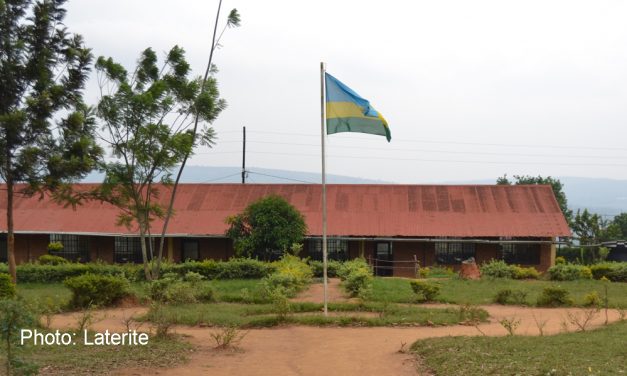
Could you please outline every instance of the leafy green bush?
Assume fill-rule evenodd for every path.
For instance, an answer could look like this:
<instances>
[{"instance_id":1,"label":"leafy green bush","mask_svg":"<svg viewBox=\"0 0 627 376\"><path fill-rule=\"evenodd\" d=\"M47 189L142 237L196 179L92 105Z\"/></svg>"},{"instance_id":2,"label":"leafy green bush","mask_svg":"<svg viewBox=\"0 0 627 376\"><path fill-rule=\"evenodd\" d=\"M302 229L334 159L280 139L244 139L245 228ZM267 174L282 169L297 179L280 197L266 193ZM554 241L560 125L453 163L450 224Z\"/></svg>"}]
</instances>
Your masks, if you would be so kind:
<instances>
[{"instance_id":1,"label":"leafy green bush","mask_svg":"<svg viewBox=\"0 0 627 376\"><path fill-rule=\"evenodd\" d=\"M491 278L508 278L510 279L514 277L514 266L506 264L503 260L494 260L494 259L490 261L481 265L480 270L482 277Z\"/></svg>"},{"instance_id":2,"label":"leafy green bush","mask_svg":"<svg viewBox=\"0 0 627 376\"><path fill-rule=\"evenodd\" d=\"M338 269L337 272L339 278L343 281L343 287L351 297L363 297L368 294L372 287L372 271L366 260L362 258L358 258L344 262Z\"/></svg>"},{"instance_id":3,"label":"leafy green bush","mask_svg":"<svg viewBox=\"0 0 627 376\"><path fill-rule=\"evenodd\" d=\"M570 264L559 264L552 267L548 269L549 276L551 280L566 281L581 279L591 279L592 277L591 268L582 265Z\"/></svg>"},{"instance_id":4,"label":"leafy green bush","mask_svg":"<svg viewBox=\"0 0 627 376\"><path fill-rule=\"evenodd\" d=\"M566 263L566 259L562 256L557 256L555 260L555 264L557 265L560 264L564 264Z\"/></svg>"},{"instance_id":5,"label":"leafy green bush","mask_svg":"<svg viewBox=\"0 0 627 376\"><path fill-rule=\"evenodd\" d=\"M58 242L50 242L47 247L48 251L51 252L59 252L63 250L64 248L63 244L62 243L57 241Z\"/></svg>"},{"instance_id":6,"label":"leafy green bush","mask_svg":"<svg viewBox=\"0 0 627 376\"><path fill-rule=\"evenodd\" d=\"M434 283L420 280L411 280L410 283L412 289L417 296L417 300L422 302L427 301L433 301L437 296L440 290L440 286Z\"/></svg>"},{"instance_id":7,"label":"leafy green bush","mask_svg":"<svg viewBox=\"0 0 627 376\"><path fill-rule=\"evenodd\" d=\"M196 273L192 272L188 272L183 279L178 278L178 275L174 273L167 273L157 280L151 281L148 287L148 295L152 301L158 303L178 305L179 304L190 304L198 302L211 302L215 300L215 291L208 283L202 283L202 278Z\"/></svg>"},{"instance_id":8,"label":"leafy green bush","mask_svg":"<svg viewBox=\"0 0 627 376\"><path fill-rule=\"evenodd\" d=\"M304 289L311 281L313 273L309 265L298 257L293 255L285 254L280 260L273 263L276 269L274 273L263 279L262 283L264 284L265 290L269 293L279 288L283 289L285 294L289 297L293 296L298 292Z\"/></svg>"},{"instance_id":9,"label":"leafy green bush","mask_svg":"<svg viewBox=\"0 0 627 376\"><path fill-rule=\"evenodd\" d=\"M337 277L337 271L341 268L342 262L334 260L328 260L327 267L327 276L330 278ZM308 262L311 268L312 268L313 276L319 278L323 277L323 261L309 260Z\"/></svg>"},{"instance_id":10,"label":"leafy green bush","mask_svg":"<svg viewBox=\"0 0 627 376\"><path fill-rule=\"evenodd\" d=\"M368 295L372 288L372 283L373 277L371 272L369 268L362 268L351 271L345 279L343 285L348 294L352 297L357 297L364 298Z\"/></svg>"},{"instance_id":11,"label":"leafy green bush","mask_svg":"<svg viewBox=\"0 0 627 376\"><path fill-rule=\"evenodd\" d=\"M540 273L533 267L524 267L513 265L512 268L513 274L513 278L516 279L537 279L540 277Z\"/></svg>"},{"instance_id":12,"label":"leafy green bush","mask_svg":"<svg viewBox=\"0 0 627 376\"><path fill-rule=\"evenodd\" d=\"M2 273L0 276L0 299L4 299L11 298L15 297L16 291L15 285L12 281L10 275Z\"/></svg>"},{"instance_id":13,"label":"leafy green bush","mask_svg":"<svg viewBox=\"0 0 627 376\"><path fill-rule=\"evenodd\" d=\"M583 305L587 307L600 307L601 305L601 299L597 291L592 291L584 296L584 300Z\"/></svg>"},{"instance_id":14,"label":"leafy green bush","mask_svg":"<svg viewBox=\"0 0 627 376\"><path fill-rule=\"evenodd\" d=\"M603 277L615 282L627 282L627 262L605 262L590 266L591 273L594 279L600 279Z\"/></svg>"},{"instance_id":15,"label":"leafy green bush","mask_svg":"<svg viewBox=\"0 0 627 376\"><path fill-rule=\"evenodd\" d=\"M115 303L124 297L130 295L130 288L129 281L122 277L97 275L91 274L86 274L69 278L64 281L64 285L72 291L71 306L78 308L83 308L91 306L109 306Z\"/></svg>"},{"instance_id":16,"label":"leafy green bush","mask_svg":"<svg viewBox=\"0 0 627 376\"><path fill-rule=\"evenodd\" d=\"M519 305L527 305L527 292L521 290L503 289L498 291L494 298L494 302L499 304L506 305L510 304Z\"/></svg>"},{"instance_id":17,"label":"leafy green bush","mask_svg":"<svg viewBox=\"0 0 627 376\"><path fill-rule=\"evenodd\" d=\"M46 255L41 255L38 259L38 263L42 265L58 265L65 264L69 263L69 260L59 256L44 254Z\"/></svg>"},{"instance_id":18,"label":"leafy green bush","mask_svg":"<svg viewBox=\"0 0 627 376\"><path fill-rule=\"evenodd\" d=\"M556 285L555 287L547 287L543 289L542 293L538 296L537 301L538 306L552 307L569 306L573 304L573 302L569 295L569 292L565 289Z\"/></svg>"}]
</instances>

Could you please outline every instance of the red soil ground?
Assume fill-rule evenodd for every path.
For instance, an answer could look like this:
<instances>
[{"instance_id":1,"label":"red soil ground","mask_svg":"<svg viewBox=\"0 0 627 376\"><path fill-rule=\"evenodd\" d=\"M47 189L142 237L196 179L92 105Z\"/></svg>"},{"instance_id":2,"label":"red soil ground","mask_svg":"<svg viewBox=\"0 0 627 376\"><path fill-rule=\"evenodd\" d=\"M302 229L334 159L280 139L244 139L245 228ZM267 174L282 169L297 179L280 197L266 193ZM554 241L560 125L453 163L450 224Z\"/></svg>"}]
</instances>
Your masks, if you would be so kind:
<instances>
[{"instance_id":1,"label":"red soil ground","mask_svg":"<svg viewBox=\"0 0 627 376\"><path fill-rule=\"evenodd\" d=\"M491 305L482 307L490 313L490 322L479 325L478 329L472 326L426 327L396 328L391 327L365 328L310 327L296 326L250 330L242 341L238 351L216 350L211 335L218 329L178 326L174 331L187 337L190 342L198 347L187 364L171 368L159 368L125 369L111 371L116 375L234 375L268 376L289 375L343 375L347 376L380 375L418 375L413 355L398 351L409 347L416 339L445 336L476 335L502 336L508 334L498 320L515 318L522 321L516 333L523 335L539 335L538 322L545 323L544 334L555 334L562 330L568 314L581 314L581 309L549 309ZM145 308L122 308L99 311L100 320L91 327L95 330L125 331L124 318L145 312ZM60 329L76 326L76 319L72 313L54 316L52 327ZM297 299L303 301L321 301L322 291L320 284L315 284ZM330 295L338 299L344 299L335 280L331 285ZM590 327L602 325L605 317L601 312L593 321ZM610 321L615 321L620 317L616 311L610 311ZM568 330L576 330L570 324ZM143 330L150 329L144 325Z\"/></svg>"}]
</instances>

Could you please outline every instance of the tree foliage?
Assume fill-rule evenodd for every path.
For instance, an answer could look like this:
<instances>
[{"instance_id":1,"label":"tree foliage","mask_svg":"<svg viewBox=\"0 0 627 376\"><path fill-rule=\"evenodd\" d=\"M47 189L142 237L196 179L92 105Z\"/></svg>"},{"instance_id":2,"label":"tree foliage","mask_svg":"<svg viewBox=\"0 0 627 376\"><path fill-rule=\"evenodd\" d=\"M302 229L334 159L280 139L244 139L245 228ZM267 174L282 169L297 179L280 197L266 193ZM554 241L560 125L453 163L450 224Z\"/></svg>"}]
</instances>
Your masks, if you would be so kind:
<instances>
[{"instance_id":1,"label":"tree foliage","mask_svg":"<svg viewBox=\"0 0 627 376\"><path fill-rule=\"evenodd\" d=\"M289 249L296 243L301 243L307 231L307 227L303 215L293 206L280 196L271 195L263 198L249 205L242 213L227 218L226 223L230 226L225 234L233 240L235 249L238 255L258 257L265 260L276 258Z\"/></svg>"},{"instance_id":2,"label":"tree foliage","mask_svg":"<svg viewBox=\"0 0 627 376\"><path fill-rule=\"evenodd\" d=\"M513 175L514 181L512 182L506 174L496 180L497 185L550 185L553 191L559 206L564 216L569 224L572 222L573 216L573 211L568 208L567 198L563 189L563 185L559 179L548 176L549 177L522 175Z\"/></svg>"},{"instance_id":3,"label":"tree foliage","mask_svg":"<svg viewBox=\"0 0 627 376\"><path fill-rule=\"evenodd\" d=\"M34 1L30 0L0 0L0 176L7 184L8 259L11 276L15 279L13 220L13 195L17 193L31 195L37 192L52 191L58 199L71 197L69 182L83 176L91 170L102 152L94 140L94 123L91 111L82 101L82 91L89 74L92 55L80 36L69 33L63 23L66 12L63 6L65 0ZM24 186L14 186L21 182L28 183Z\"/></svg>"},{"instance_id":4,"label":"tree foliage","mask_svg":"<svg viewBox=\"0 0 627 376\"><path fill-rule=\"evenodd\" d=\"M198 144L209 146L213 145L215 133L209 125L225 107L225 101L220 99L216 79L210 76L205 83L201 77L191 77L190 67L185 58L183 49L175 45L167 54L163 63L159 67L156 53L150 48L143 51L132 74L128 73L124 67L109 58L99 57L96 64L102 95L97 112L102 124L102 138L112 152L110 158L101 166L105 173L104 183L93 194L100 199L111 203L122 209L118 222L129 227L135 226L140 236L146 279L153 279L149 264L152 252L152 242L145 241L151 232L151 222L156 218L162 218L166 212L159 197L168 192L162 186L170 184L172 171L186 156L190 155ZM194 123L194 116L198 116L203 125L196 135L191 128Z\"/></svg>"}]
</instances>

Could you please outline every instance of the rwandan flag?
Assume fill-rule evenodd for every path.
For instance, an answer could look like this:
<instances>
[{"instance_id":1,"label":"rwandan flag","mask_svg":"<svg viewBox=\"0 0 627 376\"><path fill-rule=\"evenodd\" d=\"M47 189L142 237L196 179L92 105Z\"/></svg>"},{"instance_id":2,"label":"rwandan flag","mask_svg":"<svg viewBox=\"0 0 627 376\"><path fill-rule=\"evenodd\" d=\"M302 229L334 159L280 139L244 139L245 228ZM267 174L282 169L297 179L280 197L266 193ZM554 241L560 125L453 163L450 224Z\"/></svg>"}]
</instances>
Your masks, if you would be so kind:
<instances>
[{"instance_id":1,"label":"rwandan flag","mask_svg":"<svg viewBox=\"0 0 627 376\"><path fill-rule=\"evenodd\" d=\"M332 134L342 132L358 132L385 136L389 142L391 139L391 134L387 122L380 113L370 106L369 101L365 99L331 75L325 72L326 98L326 113L327 133Z\"/></svg>"}]
</instances>

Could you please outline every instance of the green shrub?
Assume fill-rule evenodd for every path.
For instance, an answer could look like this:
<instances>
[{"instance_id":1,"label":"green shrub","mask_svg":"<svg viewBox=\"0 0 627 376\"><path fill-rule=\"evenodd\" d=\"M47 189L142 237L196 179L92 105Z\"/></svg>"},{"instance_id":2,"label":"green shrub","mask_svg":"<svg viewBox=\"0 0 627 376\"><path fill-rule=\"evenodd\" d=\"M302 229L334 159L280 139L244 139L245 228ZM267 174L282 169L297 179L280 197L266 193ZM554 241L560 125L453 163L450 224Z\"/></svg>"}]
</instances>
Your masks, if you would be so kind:
<instances>
[{"instance_id":1,"label":"green shrub","mask_svg":"<svg viewBox=\"0 0 627 376\"><path fill-rule=\"evenodd\" d=\"M627 262L605 262L590 266L591 273L594 279L600 279L603 277L615 282L627 282Z\"/></svg>"},{"instance_id":2,"label":"green shrub","mask_svg":"<svg viewBox=\"0 0 627 376\"><path fill-rule=\"evenodd\" d=\"M204 285L199 286L195 293L195 296L198 301L204 303L214 302L216 298L216 294L214 288L211 286L206 284Z\"/></svg>"},{"instance_id":3,"label":"green shrub","mask_svg":"<svg viewBox=\"0 0 627 376\"><path fill-rule=\"evenodd\" d=\"M440 290L440 286L436 285L435 283L419 280L411 280L410 283L412 289L417 296L417 300L422 302L427 301L434 301L438 295Z\"/></svg>"},{"instance_id":4,"label":"green shrub","mask_svg":"<svg viewBox=\"0 0 627 376\"><path fill-rule=\"evenodd\" d=\"M58 242L50 242L47 247L48 251L51 252L59 252L63 250L64 248L63 244L62 243L57 241Z\"/></svg>"},{"instance_id":5,"label":"green shrub","mask_svg":"<svg viewBox=\"0 0 627 376\"><path fill-rule=\"evenodd\" d=\"M513 278L516 279L537 279L540 277L540 273L533 267L523 267L514 265L512 268L513 272Z\"/></svg>"},{"instance_id":6,"label":"green shrub","mask_svg":"<svg viewBox=\"0 0 627 376\"><path fill-rule=\"evenodd\" d=\"M562 256L557 256L555 260L555 264L557 265L561 264L565 264L566 263L566 259Z\"/></svg>"},{"instance_id":7,"label":"green shrub","mask_svg":"<svg viewBox=\"0 0 627 376\"><path fill-rule=\"evenodd\" d=\"M0 299L4 299L11 298L15 297L16 293L16 289L15 285L12 281L10 275L2 273L0 275Z\"/></svg>"},{"instance_id":8,"label":"green shrub","mask_svg":"<svg viewBox=\"0 0 627 376\"><path fill-rule=\"evenodd\" d=\"M182 304L190 304L198 302L211 302L215 300L215 291L209 284L201 282L202 278L199 279L197 273L192 272L188 272L183 280L179 279L177 274L173 273L167 273L157 280L151 281L148 287L148 294L151 300L156 303L177 305Z\"/></svg>"},{"instance_id":9,"label":"green shrub","mask_svg":"<svg viewBox=\"0 0 627 376\"><path fill-rule=\"evenodd\" d=\"M371 270L367 262L364 258L357 258L352 260L346 261L341 264L337 271L337 276L342 280L346 280L351 272L362 269L369 271Z\"/></svg>"},{"instance_id":10,"label":"green shrub","mask_svg":"<svg viewBox=\"0 0 627 376\"><path fill-rule=\"evenodd\" d=\"M537 301L537 306L552 307L569 306L573 304L573 302L569 295L569 292L565 289L556 285L555 287L547 287L543 289L542 293L538 296Z\"/></svg>"},{"instance_id":11,"label":"green shrub","mask_svg":"<svg viewBox=\"0 0 627 376\"><path fill-rule=\"evenodd\" d=\"M449 277L456 274L452 267L434 266L433 266L429 268L428 275L432 277Z\"/></svg>"},{"instance_id":12,"label":"green shrub","mask_svg":"<svg viewBox=\"0 0 627 376\"><path fill-rule=\"evenodd\" d=\"M193 287L199 284L205 277L198 273L196 272L190 271L185 274L184 279L185 281L190 283Z\"/></svg>"},{"instance_id":13,"label":"green shrub","mask_svg":"<svg viewBox=\"0 0 627 376\"><path fill-rule=\"evenodd\" d=\"M64 281L64 285L72 291L71 306L78 308L83 308L91 306L109 306L115 303L124 297L130 294L130 286L128 280L122 277L97 275L91 274L86 274L69 278Z\"/></svg>"},{"instance_id":14,"label":"green shrub","mask_svg":"<svg viewBox=\"0 0 627 376\"><path fill-rule=\"evenodd\" d=\"M508 278L510 279L514 277L514 266L506 264L503 260L494 260L494 259L490 261L481 265L480 270L482 277L491 278Z\"/></svg>"},{"instance_id":15,"label":"green shrub","mask_svg":"<svg viewBox=\"0 0 627 376\"><path fill-rule=\"evenodd\" d=\"M69 260L59 256L51 255L45 254L47 255L41 255L38 259L38 263L42 265L55 265L68 264Z\"/></svg>"},{"instance_id":16,"label":"green shrub","mask_svg":"<svg viewBox=\"0 0 627 376\"><path fill-rule=\"evenodd\" d=\"M600 307L601 305L601 299L599 296L598 292L594 291L592 291L584 296L584 300L583 305L587 307Z\"/></svg>"},{"instance_id":17,"label":"green shrub","mask_svg":"<svg viewBox=\"0 0 627 376\"><path fill-rule=\"evenodd\" d=\"M549 276L551 280L566 281L581 279L592 279L592 274L590 268L582 265L568 264L560 264L552 267L548 269Z\"/></svg>"},{"instance_id":18,"label":"green shrub","mask_svg":"<svg viewBox=\"0 0 627 376\"><path fill-rule=\"evenodd\" d=\"M344 262L337 270L338 277L343 281L343 286L347 293L352 297L365 297L370 291L372 287L372 271L366 260L362 258L358 258Z\"/></svg>"},{"instance_id":19,"label":"green shrub","mask_svg":"<svg viewBox=\"0 0 627 376\"><path fill-rule=\"evenodd\" d=\"M498 291L493 300L496 303L504 305L512 304L517 305L527 305L527 292L520 290L503 289Z\"/></svg>"},{"instance_id":20,"label":"green shrub","mask_svg":"<svg viewBox=\"0 0 627 376\"><path fill-rule=\"evenodd\" d=\"M341 268L342 262L334 260L328 260L327 265L327 275L330 279L338 276L337 272ZM308 262L312 270L314 277L319 278L323 277L323 261L309 260Z\"/></svg>"},{"instance_id":21,"label":"green shrub","mask_svg":"<svg viewBox=\"0 0 627 376\"><path fill-rule=\"evenodd\" d=\"M283 289L285 294L289 297L293 296L298 292L304 289L311 281L313 274L312 270L308 264L296 256L287 254L278 261L272 263L276 270L274 273L263 279L264 289L269 293L279 288Z\"/></svg>"},{"instance_id":22,"label":"green shrub","mask_svg":"<svg viewBox=\"0 0 627 376\"><path fill-rule=\"evenodd\" d=\"M371 272L369 268L362 268L360 269L356 269L350 272L344 281L343 286L347 292L351 297L357 297L364 298L368 295L372 288L372 283L373 277Z\"/></svg>"},{"instance_id":23,"label":"green shrub","mask_svg":"<svg viewBox=\"0 0 627 376\"><path fill-rule=\"evenodd\" d=\"M186 282L180 281L175 281L168 285L165 291L165 300L162 302L176 305L197 303L197 289L192 288L191 284Z\"/></svg>"}]
</instances>

